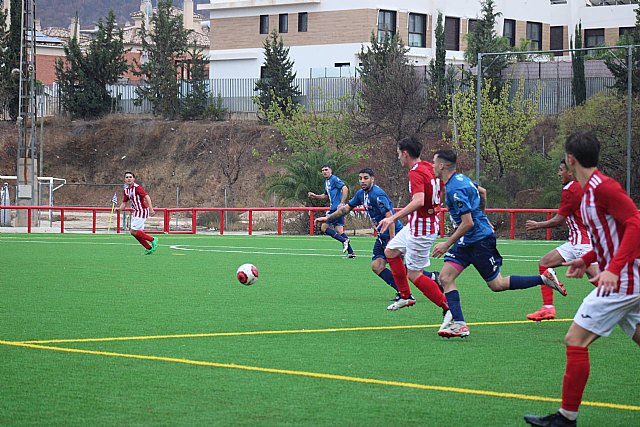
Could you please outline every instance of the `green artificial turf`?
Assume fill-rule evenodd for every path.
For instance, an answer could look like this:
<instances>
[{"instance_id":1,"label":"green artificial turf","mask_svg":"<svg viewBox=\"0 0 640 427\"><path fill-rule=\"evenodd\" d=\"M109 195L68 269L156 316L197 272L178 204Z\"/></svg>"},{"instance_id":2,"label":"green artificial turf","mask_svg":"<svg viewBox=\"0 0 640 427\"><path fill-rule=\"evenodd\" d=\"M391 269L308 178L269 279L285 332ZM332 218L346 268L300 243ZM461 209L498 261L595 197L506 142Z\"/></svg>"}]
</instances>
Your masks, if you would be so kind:
<instances>
[{"instance_id":1,"label":"green artificial turf","mask_svg":"<svg viewBox=\"0 0 640 427\"><path fill-rule=\"evenodd\" d=\"M541 306L539 289L492 293L474 270L465 271L458 280L462 305L472 333L468 339L442 339L436 335L443 314L415 289L417 305L397 312L386 312L394 292L369 269L373 238L352 238L357 259L345 259L339 243L327 237L159 235L160 249L150 257L130 235L34 234L0 234L0 425L240 425L385 426L406 425L521 426L524 413L547 414L558 409L565 359L563 337L581 300L593 287L584 280L563 279L570 295L564 298L556 294L557 322L526 322L524 316ZM611 337L597 341L590 349L591 375L578 421L584 426L624 426L640 424L640 396L637 383L640 364L637 346L618 328ZM537 274L537 260L560 242L500 241L498 246L505 259L502 274ZM236 267L251 262L261 271L257 283L246 288L235 280ZM433 269L439 270L443 261L433 259Z\"/></svg>"}]
</instances>

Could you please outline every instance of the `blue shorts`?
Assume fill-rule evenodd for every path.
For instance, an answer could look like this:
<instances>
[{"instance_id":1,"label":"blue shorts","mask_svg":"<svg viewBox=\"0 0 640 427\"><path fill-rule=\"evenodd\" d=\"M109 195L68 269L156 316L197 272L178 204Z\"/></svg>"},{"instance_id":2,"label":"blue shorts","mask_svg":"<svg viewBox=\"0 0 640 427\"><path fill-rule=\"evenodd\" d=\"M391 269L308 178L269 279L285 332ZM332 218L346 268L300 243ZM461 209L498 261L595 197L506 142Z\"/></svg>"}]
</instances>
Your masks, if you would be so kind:
<instances>
[{"instance_id":1,"label":"blue shorts","mask_svg":"<svg viewBox=\"0 0 640 427\"><path fill-rule=\"evenodd\" d=\"M344 216L341 217L331 221L326 221L326 225L327 224L332 227L340 226L344 226L345 223ZM326 215L328 216L329 215L335 212L337 210L333 210L331 211L327 211Z\"/></svg>"},{"instance_id":2,"label":"blue shorts","mask_svg":"<svg viewBox=\"0 0 640 427\"><path fill-rule=\"evenodd\" d=\"M389 237L385 237L377 236L375 242L373 249L372 256L372 261L373 261L379 258L386 259L384 252L388 242L390 241Z\"/></svg>"},{"instance_id":3,"label":"blue shorts","mask_svg":"<svg viewBox=\"0 0 640 427\"><path fill-rule=\"evenodd\" d=\"M456 243L447 252L444 257L444 262L451 262L459 265L465 268L472 264L478 272L487 283L496 278L500 272L500 268L502 264L502 258L496 247L496 239L493 234L477 242L460 246Z\"/></svg>"}]
</instances>

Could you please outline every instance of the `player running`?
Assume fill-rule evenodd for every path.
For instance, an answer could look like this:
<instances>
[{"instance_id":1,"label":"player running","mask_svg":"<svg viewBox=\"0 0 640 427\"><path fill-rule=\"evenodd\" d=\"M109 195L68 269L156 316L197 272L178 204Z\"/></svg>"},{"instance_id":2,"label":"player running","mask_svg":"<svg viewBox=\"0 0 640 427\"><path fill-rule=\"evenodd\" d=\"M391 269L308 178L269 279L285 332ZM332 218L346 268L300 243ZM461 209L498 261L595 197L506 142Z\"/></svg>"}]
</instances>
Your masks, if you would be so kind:
<instances>
[{"instance_id":1,"label":"player running","mask_svg":"<svg viewBox=\"0 0 640 427\"><path fill-rule=\"evenodd\" d=\"M451 150L438 150L434 156L434 168L436 176L446 183L446 202L455 231L446 241L436 245L433 250L433 257L444 256L445 263L440 273L440 278L453 318L451 322L444 321L437 334L444 337L465 337L469 335L469 329L465 322L460 303L460 299L455 280L469 265L473 265L493 292L530 288L544 284L566 296L566 291L557 278L552 268L547 269L544 275L532 276L502 276L500 270L502 258L496 247L496 238L488 219L481 207L481 197L477 186L466 176L456 171L457 155Z\"/></svg>"},{"instance_id":2,"label":"player running","mask_svg":"<svg viewBox=\"0 0 640 427\"><path fill-rule=\"evenodd\" d=\"M555 216L549 220L540 222L529 220L524 224L527 231L547 228L558 227L565 221L569 230L568 241L545 255L539 260L539 273L544 274L547 269L560 266L565 262L577 259L592 249L590 239L580 213L580 204L583 193L582 188L578 182L574 180L573 174L568 169L563 158L558 169L558 173L563 185L559 209ZM543 304L540 309L526 316L528 320L537 321L554 319L556 315L554 304L553 290L547 287L541 287ZM592 279L598 272L597 264L591 264L586 272L588 277Z\"/></svg>"},{"instance_id":3,"label":"player running","mask_svg":"<svg viewBox=\"0 0 640 427\"><path fill-rule=\"evenodd\" d=\"M146 250L143 254L149 255L157 251L158 239L151 236L144 232L144 228L146 220L149 216L154 216L155 212L152 205L151 198L141 186L135 182L135 177L134 173L129 171L124 173L125 184L123 200L119 208L121 213L124 209L129 201L132 209L130 232Z\"/></svg>"},{"instance_id":4,"label":"player running","mask_svg":"<svg viewBox=\"0 0 640 427\"><path fill-rule=\"evenodd\" d=\"M395 221L408 215L407 226L403 227L387 244L384 254L391 268L392 274L400 296L386 309L393 311L416 304L408 283L408 279L432 302L443 309L445 319L449 319L451 314L445 297L438 284L432 279L423 274L423 270L430 265L430 250L439 230L438 210L440 203L441 182L433 175L433 164L422 160L420 156L423 146L415 137L405 137L397 143L398 157L403 166L409 169L409 190L412 200L400 211L379 220L379 233L383 234Z\"/></svg>"},{"instance_id":5,"label":"player running","mask_svg":"<svg viewBox=\"0 0 640 427\"><path fill-rule=\"evenodd\" d=\"M321 171L325 180L325 189L323 194L317 194L312 192L308 192L307 197L314 199L329 199L330 207L327 216L333 213L339 208L345 205L348 195L348 188L341 179L332 173L332 168L327 164L322 166ZM344 232L344 217L338 217L331 221L323 223L321 227L322 232L342 243L343 253L347 252L347 258L355 258L355 254L350 244L350 240Z\"/></svg>"},{"instance_id":6,"label":"player running","mask_svg":"<svg viewBox=\"0 0 640 427\"><path fill-rule=\"evenodd\" d=\"M359 180L360 188L348 203L329 215L317 218L316 223L330 222L346 215L361 204L365 209L375 232L377 231L379 223L383 218L391 216L395 210L392 202L384 190L375 183L374 171L368 167L359 171ZM400 221L396 219L384 233L379 233L374 244L371 265L372 271L397 292L397 288L391 271L386 267L387 263L384 253L387 244L403 227ZM438 273L425 272L423 273L437 282ZM399 292L395 297L399 299Z\"/></svg>"},{"instance_id":7,"label":"player running","mask_svg":"<svg viewBox=\"0 0 640 427\"><path fill-rule=\"evenodd\" d=\"M583 188L584 193L580 208L581 214L590 236L593 250L574 260L567 262L567 277L581 278L592 263L597 261L601 272L589 280L598 286L583 300L565 337L566 351L566 365L562 388L562 403L558 412L545 416L525 416L524 421L533 426L550 427L576 426L579 407L590 374L589 346L600 337L609 336L617 323L631 339L640 345L640 250L637 245L640 238L640 215L636 206L618 182L598 170L600 143L593 133L577 132L568 137L565 146L565 159L567 165ZM625 364L623 357L605 363Z\"/></svg>"}]
</instances>

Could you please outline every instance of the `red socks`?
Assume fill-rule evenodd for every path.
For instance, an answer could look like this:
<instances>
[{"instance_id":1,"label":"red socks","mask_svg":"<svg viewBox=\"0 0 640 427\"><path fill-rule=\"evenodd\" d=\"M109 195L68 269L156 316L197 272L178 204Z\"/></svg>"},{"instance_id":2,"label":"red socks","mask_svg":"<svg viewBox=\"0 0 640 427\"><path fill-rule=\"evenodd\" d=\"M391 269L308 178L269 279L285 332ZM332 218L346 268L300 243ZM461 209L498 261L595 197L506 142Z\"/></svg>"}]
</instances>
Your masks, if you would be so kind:
<instances>
[{"instance_id":1,"label":"red socks","mask_svg":"<svg viewBox=\"0 0 640 427\"><path fill-rule=\"evenodd\" d=\"M553 296L554 291L553 289L547 286L540 286L541 291L542 295L543 305L554 305L554 294ZM543 266L539 266L539 273L542 275L546 271L548 267Z\"/></svg>"},{"instance_id":2,"label":"red socks","mask_svg":"<svg viewBox=\"0 0 640 427\"><path fill-rule=\"evenodd\" d=\"M414 283L417 288L431 301L438 306L444 309L448 309L446 298L439 288L436 282L422 274ZM402 298L408 298L411 293L407 277L405 265L401 257L387 259L395 282L399 293Z\"/></svg>"},{"instance_id":3,"label":"red socks","mask_svg":"<svg viewBox=\"0 0 640 427\"><path fill-rule=\"evenodd\" d=\"M389 264L395 282L399 293L402 298L408 298L411 293L404 264L404 263L401 257L397 257L393 258L388 258L387 261Z\"/></svg>"},{"instance_id":4,"label":"red socks","mask_svg":"<svg viewBox=\"0 0 640 427\"><path fill-rule=\"evenodd\" d=\"M563 381L562 394L562 403L561 408L568 411L577 412L582 399L583 393L586 386L590 371L590 363L589 359L588 348L576 346L566 346L566 352L567 360L565 373Z\"/></svg>"},{"instance_id":5,"label":"red socks","mask_svg":"<svg viewBox=\"0 0 640 427\"><path fill-rule=\"evenodd\" d=\"M151 249L151 245L147 242L149 242L155 239L154 238L145 233L143 230L137 230L134 236L139 242L139 243L147 249Z\"/></svg>"},{"instance_id":6,"label":"red socks","mask_svg":"<svg viewBox=\"0 0 640 427\"><path fill-rule=\"evenodd\" d=\"M445 296L440 289L435 281L431 279L424 275L420 275L420 276L414 283L417 288L431 301L436 305L446 310L448 307L447 301Z\"/></svg>"}]
</instances>

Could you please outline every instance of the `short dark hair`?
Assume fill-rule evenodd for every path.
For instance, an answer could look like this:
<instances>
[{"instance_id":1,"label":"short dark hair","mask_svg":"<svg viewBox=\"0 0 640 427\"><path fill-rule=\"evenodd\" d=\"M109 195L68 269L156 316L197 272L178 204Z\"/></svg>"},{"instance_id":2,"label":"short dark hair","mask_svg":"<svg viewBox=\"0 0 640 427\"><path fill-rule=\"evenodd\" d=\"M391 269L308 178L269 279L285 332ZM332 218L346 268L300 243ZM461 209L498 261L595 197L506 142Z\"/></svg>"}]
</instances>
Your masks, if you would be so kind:
<instances>
[{"instance_id":1,"label":"short dark hair","mask_svg":"<svg viewBox=\"0 0 640 427\"><path fill-rule=\"evenodd\" d=\"M375 176L374 171L370 168L363 168L357 173L362 174L367 174L373 177Z\"/></svg>"},{"instance_id":2,"label":"short dark hair","mask_svg":"<svg viewBox=\"0 0 640 427\"><path fill-rule=\"evenodd\" d=\"M321 169L327 168L332 169L331 165L327 164L323 164L321 167Z\"/></svg>"},{"instance_id":3,"label":"short dark hair","mask_svg":"<svg viewBox=\"0 0 640 427\"><path fill-rule=\"evenodd\" d=\"M440 159L444 160L444 161L453 165L457 164L457 155L453 150L449 149L441 149L437 151L436 150L435 156L436 156Z\"/></svg>"},{"instance_id":4,"label":"short dark hair","mask_svg":"<svg viewBox=\"0 0 640 427\"><path fill-rule=\"evenodd\" d=\"M413 158L419 158L422 150L423 146L421 142L417 140L417 138L413 136L409 136L401 139L397 144L397 148L401 151L406 151Z\"/></svg>"},{"instance_id":5,"label":"short dark hair","mask_svg":"<svg viewBox=\"0 0 640 427\"><path fill-rule=\"evenodd\" d=\"M574 156L575 158L581 166L586 168L595 167L598 165L600 149L600 143L593 131L579 131L570 135L565 142L565 152Z\"/></svg>"},{"instance_id":6,"label":"short dark hair","mask_svg":"<svg viewBox=\"0 0 640 427\"><path fill-rule=\"evenodd\" d=\"M125 177L127 174L131 174L135 179L135 175L134 173L130 171L126 171L124 174Z\"/></svg>"}]
</instances>

